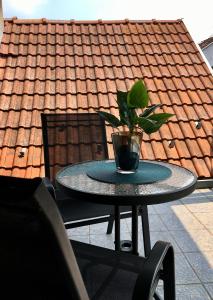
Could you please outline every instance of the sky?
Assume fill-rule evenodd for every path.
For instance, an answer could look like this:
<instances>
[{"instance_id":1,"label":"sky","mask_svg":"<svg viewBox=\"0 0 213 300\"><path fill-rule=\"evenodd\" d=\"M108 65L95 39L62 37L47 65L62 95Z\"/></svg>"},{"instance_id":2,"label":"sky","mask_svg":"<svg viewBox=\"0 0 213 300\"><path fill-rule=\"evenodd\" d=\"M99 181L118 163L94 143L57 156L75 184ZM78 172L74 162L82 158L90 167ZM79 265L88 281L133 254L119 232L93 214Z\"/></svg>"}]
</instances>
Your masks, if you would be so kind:
<instances>
[{"instance_id":1,"label":"sky","mask_svg":"<svg viewBox=\"0 0 213 300\"><path fill-rule=\"evenodd\" d=\"M194 40L198 43L207 38L213 35L213 19L212 15L213 7L213 0L204 0L200 1L192 0L137 0L2 0L3 4L3 11L4 17L9 18L15 16L19 18L29 18L27 19L42 18L63 20L67 19L84 20L95 20L99 19L108 20L120 20L124 19L137 20L149 20L153 19L168 20L183 19L183 20Z\"/></svg>"}]
</instances>

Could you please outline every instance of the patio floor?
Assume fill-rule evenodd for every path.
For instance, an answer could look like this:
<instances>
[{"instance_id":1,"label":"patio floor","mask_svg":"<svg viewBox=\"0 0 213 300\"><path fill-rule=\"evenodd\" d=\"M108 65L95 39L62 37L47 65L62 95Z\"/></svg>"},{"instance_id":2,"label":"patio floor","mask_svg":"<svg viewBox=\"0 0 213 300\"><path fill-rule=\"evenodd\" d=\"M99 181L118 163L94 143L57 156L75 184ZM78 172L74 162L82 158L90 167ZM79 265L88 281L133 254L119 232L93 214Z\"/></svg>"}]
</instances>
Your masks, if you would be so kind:
<instances>
[{"instance_id":1,"label":"patio floor","mask_svg":"<svg viewBox=\"0 0 213 300\"><path fill-rule=\"evenodd\" d=\"M208 300L213 299L213 190L207 189L199 189L189 196L173 202L157 205L149 206L149 215L152 246L158 240L170 241L174 247L175 251L176 281L176 288L177 300ZM113 249L114 247L114 234L108 235L106 233L107 223L92 225L68 230L68 234L73 239ZM131 223L131 219L123 219L121 224L121 239L130 239ZM139 253L143 256L143 244L141 230L143 229L139 225ZM162 292L160 285L159 292Z\"/></svg>"}]
</instances>

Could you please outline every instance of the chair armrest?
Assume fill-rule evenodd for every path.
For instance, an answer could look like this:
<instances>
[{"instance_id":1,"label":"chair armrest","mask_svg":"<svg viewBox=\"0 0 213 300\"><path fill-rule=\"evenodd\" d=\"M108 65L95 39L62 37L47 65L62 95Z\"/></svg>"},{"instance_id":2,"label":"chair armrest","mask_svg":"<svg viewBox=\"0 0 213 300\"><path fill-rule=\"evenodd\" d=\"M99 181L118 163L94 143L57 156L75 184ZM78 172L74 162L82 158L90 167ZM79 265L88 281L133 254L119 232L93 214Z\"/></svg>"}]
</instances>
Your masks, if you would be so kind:
<instances>
[{"instance_id":1,"label":"chair armrest","mask_svg":"<svg viewBox=\"0 0 213 300\"><path fill-rule=\"evenodd\" d=\"M163 279L164 283L164 296L167 295L164 299L168 299L171 300L175 299L175 292L174 255L174 251L172 246L169 242L157 241L152 249L151 253L145 261L143 267L142 273L138 277L135 286L132 300L140 300L142 299L147 300L151 299L155 292L159 279Z\"/></svg>"},{"instance_id":2,"label":"chair armrest","mask_svg":"<svg viewBox=\"0 0 213 300\"><path fill-rule=\"evenodd\" d=\"M48 190L51 195L54 199L55 201L56 199L56 195L55 190L53 185L49 179L48 177L44 177L43 176L42 181Z\"/></svg>"}]
</instances>

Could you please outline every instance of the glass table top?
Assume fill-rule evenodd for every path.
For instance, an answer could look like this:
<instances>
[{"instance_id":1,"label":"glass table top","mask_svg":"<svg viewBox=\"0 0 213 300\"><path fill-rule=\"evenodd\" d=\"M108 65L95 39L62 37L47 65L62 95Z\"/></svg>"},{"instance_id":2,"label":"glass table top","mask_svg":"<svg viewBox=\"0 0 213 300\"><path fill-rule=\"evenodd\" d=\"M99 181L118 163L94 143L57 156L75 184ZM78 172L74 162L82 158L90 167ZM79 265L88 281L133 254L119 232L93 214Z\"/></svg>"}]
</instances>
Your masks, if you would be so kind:
<instances>
[{"instance_id":1,"label":"glass table top","mask_svg":"<svg viewBox=\"0 0 213 300\"><path fill-rule=\"evenodd\" d=\"M106 165L113 160L107 160L103 161L90 161L72 165L64 168L57 173L56 182L61 186L76 192L84 193L95 196L96 195L106 197L104 196L117 197L129 197L133 198L138 197L143 198L162 199L158 197L167 195L171 198L166 201L178 199L184 197L193 191L197 180L196 176L190 171L182 167L173 164L162 162L146 160L142 162L149 162L153 164L156 164L167 167L171 172L171 176L163 180L160 180L152 183L140 184L107 183L98 181L89 177L86 172L96 165L104 162Z\"/></svg>"}]
</instances>

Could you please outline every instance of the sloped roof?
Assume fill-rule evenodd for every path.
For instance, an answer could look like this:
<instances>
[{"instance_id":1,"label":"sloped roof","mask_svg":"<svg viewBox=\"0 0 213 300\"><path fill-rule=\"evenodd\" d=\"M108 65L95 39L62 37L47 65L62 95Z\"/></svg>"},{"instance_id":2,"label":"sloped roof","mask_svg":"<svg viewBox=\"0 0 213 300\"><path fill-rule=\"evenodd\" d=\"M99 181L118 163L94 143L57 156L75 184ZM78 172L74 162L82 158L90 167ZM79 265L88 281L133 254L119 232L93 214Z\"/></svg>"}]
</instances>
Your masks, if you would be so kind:
<instances>
[{"instance_id":1,"label":"sloped roof","mask_svg":"<svg viewBox=\"0 0 213 300\"><path fill-rule=\"evenodd\" d=\"M202 49L213 43L213 36L211 37L210 37L206 39L199 43L199 45L201 48Z\"/></svg>"},{"instance_id":2,"label":"sloped roof","mask_svg":"<svg viewBox=\"0 0 213 300\"><path fill-rule=\"evenodd\" d=\"M117 112L115 99L116 89L126 91L138 79L143 78L147 86L152 103L163 103L162 110L176 115L160 131L149 136L144 134L144 140L142 146L142 158L147 159L163 160L183 166L192 170L200 177L212 178L212 149L213 111L212 107L213 89L213 79L210 72L185 26L182 20L168 21L153 20L149 21L53 21L44 19L34 20L20 20L15 18L11 20L6 19L0 54L0 174L25 177L44 176L44 165L40 116L41 112L50 113L93 112L99 108L112 113ZM114 156L110 136L112 131L111 127L107 125L107 136L110 157Z\"/></svg>"}]
</instances>

